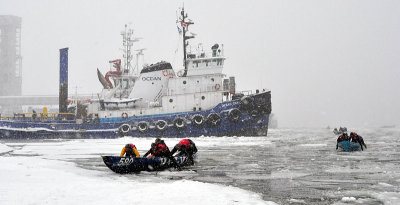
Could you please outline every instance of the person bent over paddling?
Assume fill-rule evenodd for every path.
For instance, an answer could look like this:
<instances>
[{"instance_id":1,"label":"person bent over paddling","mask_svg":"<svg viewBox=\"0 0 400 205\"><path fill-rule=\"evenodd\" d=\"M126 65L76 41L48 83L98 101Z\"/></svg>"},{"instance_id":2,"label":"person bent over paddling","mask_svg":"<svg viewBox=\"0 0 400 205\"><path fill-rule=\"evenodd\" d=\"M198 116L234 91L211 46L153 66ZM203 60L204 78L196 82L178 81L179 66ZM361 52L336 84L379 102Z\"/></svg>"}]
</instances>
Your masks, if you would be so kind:
<instances>
[{"instance_id":1,"label":"person bent over paddling","mask_svg":"<svg viewBox=\"0 0 400 205\"><path fill-rule=\"evenodd\" d=\"M177 144L175 146L171 152L171 155L178 151L180 152L176 155L179 156L186 155L190 161L191 164L194 164L193 155L198 151L196 146L194 142L192 140L188 139L183 139Z\"/></svg>"},{"instance_id":2,"label":"person bent over paddling","mask_svg":"<svg viewBox=\"0 0 400 205\"><path fill-rule=\"evenodd\" d=\"M351 142L359 143L361 147L362 151L363 149L363 145L366 149L367 147L362 137L356 133L355 132L351 132L350 134Z\"/></svg>"},{"instance_id":3,"label":"person bent over paddling","mask_svg":"<svg viewBox=\"0 0 400 205\"><path fill-rule=\"evenodd\" d=\"M130 144L126 144L123 148L120 155L122 158L125 154L126 157L140 157L139 153L136 148L136 146L131 143Z\"/></svg>"},{"instance_id":4,"label":"person bent over paddling","mask_svg":"<svg viewBox=\"0 0 400 205\"><path fill-rule=\"evenodd\" d=\"M169 148L168 147L162 139L157 138L154 143L151 144L151 148L145 154L143 157L147 157L150 153L151 155L148 157L168 157L170 152Z\"/></svg>"},{"instance_id":5,"label":"person bent over paddling","mask_svg":"<svg viewBox=\"0 0 400 205\"><path fill-rule=\"evenodd\" d=\"M348 133L344 133L340 135L337 140L336 151L338 148L338 144L341 142L345 141L349 141L349 136L346 134Z\"/></svg>"},{"instance_id":6,"label":"person bent over paddling","mask_svg":"<svg viewBox=\"0 0 400 205\"><path fill-rule=\"evenodd\" d=\"M162 141L160 138L157 138L154 143L151 144L151 146L150 150L143 156L146 157L150 154L152 154L148 157L166 157L170 159L175 168L181 171L181 168L175 159L170 153L171 153L168 147L165 143L163 139Z\"/></svg>"}]
</instances>

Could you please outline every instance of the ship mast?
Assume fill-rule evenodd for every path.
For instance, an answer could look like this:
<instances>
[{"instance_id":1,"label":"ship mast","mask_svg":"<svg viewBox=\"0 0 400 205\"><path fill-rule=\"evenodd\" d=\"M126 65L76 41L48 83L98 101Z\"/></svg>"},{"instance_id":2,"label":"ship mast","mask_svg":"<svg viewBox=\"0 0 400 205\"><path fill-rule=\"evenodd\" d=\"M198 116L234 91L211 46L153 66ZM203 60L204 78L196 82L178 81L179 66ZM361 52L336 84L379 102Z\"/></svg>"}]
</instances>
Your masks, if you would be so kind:
<instances>
[{"instance_id":1,"label":"ship mast","mask_svg":"<svg viewBox=\"0 0 400 205\"><path fill-rule=\"evenodd\" d=\"M133 42L135 42L139 41L140 38L134 38L133 35L133 30L131 29L125 24L125 29L121 34L123 38L123 48L124 68L122 73L128 73L132 72L135 73L138 71L134 70L133 69L131 63L133 56L131 52L131 49L133 45Z\"/></svg>"},{"instance_id":2,"label":"ship mast","mask_svg":"<svg viewBox=\"0 0 400 205\"><path fill-rule=\"evenodd\" d=\"M185 42L189 39L194 38L194 36L186 36L186 32L188 31L189 24L190 25L195 23L191 21L192 20L186 21L184 20L188 17L186 12L186 14L185 15L184 8L182 7L180 20L183 34L183 43L184 61L183 59L184 72L183 77L186 77L187 73L187 64L186 59L187 57L186 52L186 48L188 44L188 42Z\"/></svg>"},{"instance_id":3,"label":"ship mast","mask_svg":"<svg viewBox=\"0 0 400 205\"><path fill-rule=\"evenodd\" d=\"M134 74L137 76L138 75L139 65L139 58L140 54L141 56L145 56L144 55L143 51L147 49L145 48L141 48L143 49L134 50L137 51L136 56L136 66L134 70L135 70ZM142 62L143 64L144 59L144 57Z\"/></svg>"}]
</instances>

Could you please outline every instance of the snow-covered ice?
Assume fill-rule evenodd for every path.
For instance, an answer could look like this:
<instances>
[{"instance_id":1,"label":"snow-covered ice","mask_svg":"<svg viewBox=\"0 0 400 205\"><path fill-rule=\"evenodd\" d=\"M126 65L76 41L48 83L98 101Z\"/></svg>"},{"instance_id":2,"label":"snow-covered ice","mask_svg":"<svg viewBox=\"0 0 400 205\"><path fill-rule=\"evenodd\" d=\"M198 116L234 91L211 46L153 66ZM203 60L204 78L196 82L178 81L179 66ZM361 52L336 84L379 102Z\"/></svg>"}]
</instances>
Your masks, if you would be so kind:
<instances>
[{"instance_id":1,"label":"snow-covered ice","mask_svg":"<svg viewBox=\"0 0 400 205\"><path fill-rule=\"evenodd\" d=\"M142 155L153 139L147 139L143 138L135 139L129 137L117 139L57 140L14 142L0 144L0 161L1 165L0 172L0 204L122 204L149 204L153 203L174 204L186 203L191 204L276 204L262 199L261 194L234 187L183 179L179 180L171 180L170 178L179 175L192 174L193 171L178 172L173 170L163 172L153 175L149 173L121 175L114 173L102 164L100 155L118 155L123 145L129 142L134 142ZM77 163L80 159L88 160L88 166ZM199 147L204 146L210 138L205 138L205 142L198 141Z\"/></svg>"},{"instance_id":2,"label":"snow-covered ice","mask_svg":"<svg viewBox=\"0 0 400 205\"><path fill-rule=\"evenodd\" d=\"M170 170L159 172L142 172L138 174L119 175L108 169L101 160L100 155L118 155L124 144L133 142L141 154L145 153L154 139L125 137L116 139L97 139L0 141L0 204L41 204L45 203L66 204L76 203L91 204L112 204L129 201L136 204L147 204L160 201L166 204L181 204L183 200L190 199L190 204L364 204L400 204L400 128L385 128L373 129L356 129L364 138L369 149L358 152L349 153L335 151L336 137L329 129L271 129L267 137L201 137L193 139L199 148L198 163L194 166L181 172ZM180 139L167 137L166 142L169 147L173 147Z\"/></svg>"},{"instance_id":3,"label":"snow-covered ice","mask_svg":"<svg viewBox=\"0 0 400 205\"><path fill-rule=\"evenodd\" d=\"M9 146L2 144L0 144L0 154L1 154L12 151L12 147L11 149Z\"/></svg>"}]
</instances>

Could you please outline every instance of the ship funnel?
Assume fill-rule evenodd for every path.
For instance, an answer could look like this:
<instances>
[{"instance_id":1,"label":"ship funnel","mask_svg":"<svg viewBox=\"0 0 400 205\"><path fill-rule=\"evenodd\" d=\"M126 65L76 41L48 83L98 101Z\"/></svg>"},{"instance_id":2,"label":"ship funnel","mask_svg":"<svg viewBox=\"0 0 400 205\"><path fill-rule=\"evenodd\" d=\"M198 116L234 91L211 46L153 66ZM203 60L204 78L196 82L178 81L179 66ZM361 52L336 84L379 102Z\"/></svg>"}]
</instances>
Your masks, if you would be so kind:
<instances>
[{"instance_id":1,"label":"ship funnel","mask_svg":"<svg viewBox=\"0 0 400 205\"><path fill-rule=\"evenodd\" d=\"M59 50L60 52L60 73L59 92L59 112L62 113L67 113L68 99L68 48L64 48Z\"/></svg>"}]
</instances>

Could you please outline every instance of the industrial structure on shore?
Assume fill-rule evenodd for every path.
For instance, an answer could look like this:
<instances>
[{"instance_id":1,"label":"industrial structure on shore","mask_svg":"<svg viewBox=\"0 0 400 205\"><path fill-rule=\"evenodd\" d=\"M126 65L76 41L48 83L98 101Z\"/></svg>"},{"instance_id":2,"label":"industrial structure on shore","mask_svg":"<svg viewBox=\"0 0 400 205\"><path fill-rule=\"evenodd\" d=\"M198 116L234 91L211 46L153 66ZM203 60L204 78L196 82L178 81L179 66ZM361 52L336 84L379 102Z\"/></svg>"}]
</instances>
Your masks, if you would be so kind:
<instances>
[{"instance_id":1,"label":"industrial structure on shore","mask_svg":"<svg viewBox=\"0 0 400 205\"><path fill-rule=\"evenodd\" d=\"M22 68L21 45L21 18L16 16L8 15L0 15L0 97L5 96L20 96L22 89ZM5 112L10 112L14 110L19 110L21 106L17 106L14 104L3 105L0 105L0 111Z\"/></svg>"},{"instance_id":2,"label":"industrial structure on shore","mask_svg":"<svg viewBox=\"0 0 400 205\"><path fill-rule=\"evenodd\" d=\"M16 16L6 15L0 15L0 69L1 73L0 78L0 96L21 96L22 70L21 43L21 18Z\"/></svg>"},{"instance_id":3,"label":"industrial structure on shore","mask_svg":"<svg viewBox=\"0 0 400 205\"><path fill-rule=\"evenodd\" d=\"M22 20L21 17L10 15L0 15L0 114L9 114L22 111L23 106L41 107L45 105L58 105L58 96L22 96L22 67L21 44L21 24Z\"/></svg>"}]
</instances>

